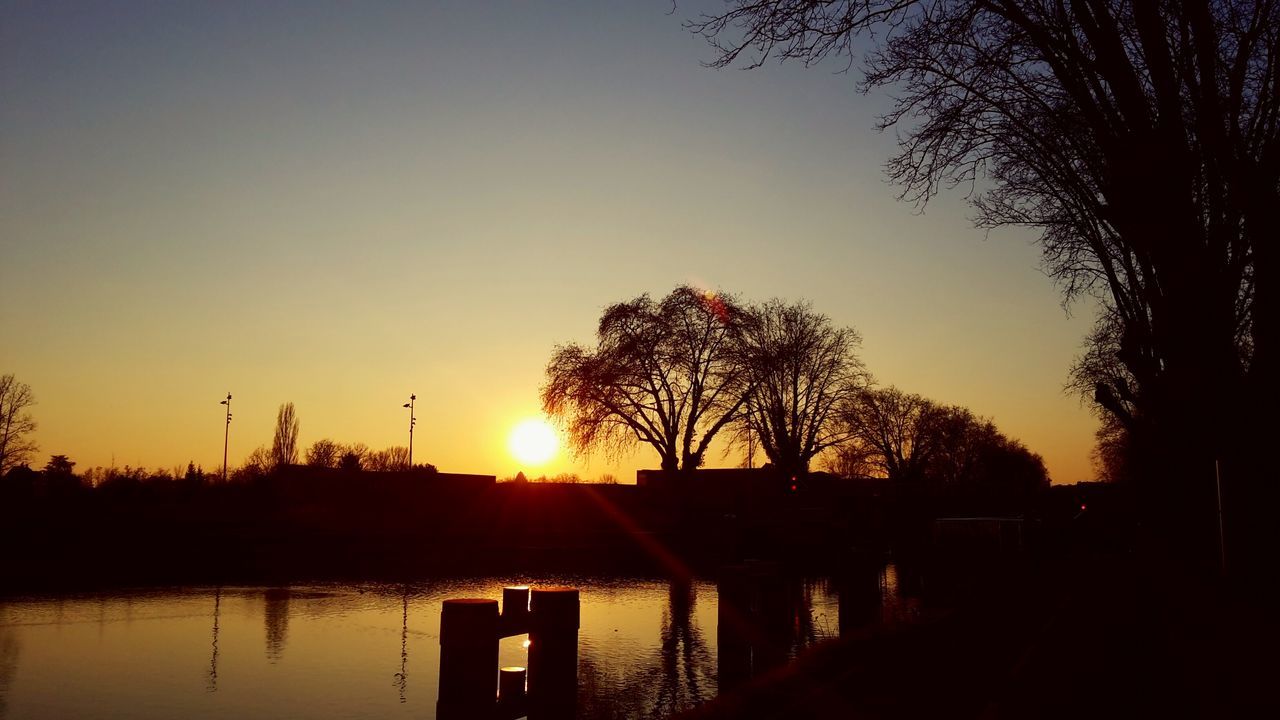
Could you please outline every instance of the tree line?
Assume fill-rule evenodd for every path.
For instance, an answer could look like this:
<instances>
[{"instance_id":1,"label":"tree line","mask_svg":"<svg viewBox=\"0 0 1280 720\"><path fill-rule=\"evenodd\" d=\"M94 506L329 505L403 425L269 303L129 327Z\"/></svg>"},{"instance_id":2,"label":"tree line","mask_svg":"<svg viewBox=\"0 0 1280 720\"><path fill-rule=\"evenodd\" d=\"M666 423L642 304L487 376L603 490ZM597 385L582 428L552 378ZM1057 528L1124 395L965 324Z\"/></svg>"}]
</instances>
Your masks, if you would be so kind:
<instances>
[{"instance_id":1,"label":"tree line","mask_svg":"<svg viewBox=\"0 0 1280 720\"><path fill-rule=\"evenodd\" d=\"M817 457L825 456L827 468L847 477L879 476L907 484L965 485L1008 481L1028 488L1049 483L1042 459L965 408L945 406L891 387L877 388L857 353L862 339L854 329L836 327L807 303L772 300L758 304L743 303L731 294L680 286L659 301L646 295L605 308L598 325L594 347L573 343L556 346L548 363L541 397L544 411L565 429L570 446L579 456L599 452L615 457L641 444L656 450L662 471L685 477L704 464L713 440L723 433L731 446L751 455L758 446L775 470L789 476L805 475Z\"/></svg>"},{"instance_id":2,"label":"tree line","mask_svg":"<svg viewBox=\"0 0 1280 720\"><path fill-rule=\"evenodd\" d=\"M29 384L18 382L13 374L0 375L0 477L41 493L62 494L78 487L116 489L123 487L150 486L163 483L202 486L218 479L216 474L206 472L194 462L169 468L121 467L92 467L78 474L73 471L76 463L64 454L52 455L42 470L34 470L29 464L39 447L31 437L38 426L28 409L36 403ZM316 441L301 454L298 443L300 423L294 404L288 401L279 407L271 444L259 446L249 453L241 465L228 473L229 480L239 483L254 482L293 464L346 471L393 472L410 470L408 447L393 446L376 451L359 442L343 444L327 438ZM412 467L434 473L436 467L429 463L415 463Z\"/></svg>"}]
</instances>

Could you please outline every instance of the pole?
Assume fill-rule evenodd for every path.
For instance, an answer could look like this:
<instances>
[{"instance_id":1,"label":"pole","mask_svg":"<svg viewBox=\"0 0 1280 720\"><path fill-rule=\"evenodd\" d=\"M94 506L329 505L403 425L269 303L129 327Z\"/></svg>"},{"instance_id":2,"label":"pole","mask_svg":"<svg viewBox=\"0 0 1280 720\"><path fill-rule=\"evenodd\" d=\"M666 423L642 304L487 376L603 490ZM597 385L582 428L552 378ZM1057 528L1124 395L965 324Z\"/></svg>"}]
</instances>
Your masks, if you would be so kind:
<instances>
[{"instance_id":1,"label":"pole","mask_svg":"<svg viewBox=\"0 0 1280 720\"><path fill-rule=\"evenodd\" d=\"M416 394L411 394L410 399L410 403L404 404L403 408L410 408L409 438L409 469L412 470L413 466L413 441L414 427L416 423L415 410Z\"/></svg>"},{"instance_id":2,"label":"pole","mask_svg":"<svg viewBox=\"0 0 1280 720\"><path fill-rule=\"evenodd\" d=\"M229 391L226 398L220 404L226 405L226 415L224 435L224 456L222 476L223 483L227 482L227 463L229 436L229 425L231 421L231 411L230 411L232 396Z\"/></svg>"}]
</instances>

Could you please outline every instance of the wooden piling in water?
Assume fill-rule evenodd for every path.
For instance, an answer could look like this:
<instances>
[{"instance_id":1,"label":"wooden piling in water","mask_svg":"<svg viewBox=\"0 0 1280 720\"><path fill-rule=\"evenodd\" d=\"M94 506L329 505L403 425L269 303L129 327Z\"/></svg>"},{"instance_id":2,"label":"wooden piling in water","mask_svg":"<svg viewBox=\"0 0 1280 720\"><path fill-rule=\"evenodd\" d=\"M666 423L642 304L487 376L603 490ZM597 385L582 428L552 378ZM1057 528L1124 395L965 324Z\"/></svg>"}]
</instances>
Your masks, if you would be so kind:
<instances>
[{"instance_id":1,"label":"wooden piling in water","mask_svg":"<svg viewBox=\"0 0 1280 720\"><path fill-rule=\"evenodd\" d=\"M492 714L497 690L498 636L499 607L497 600L467 598L445 600L442 607L440 636L441 652L439 692L437 715L439 719L488 717Z\"/></svg>"},{"instance_id":2,"label":"wooden piling in water","mask_svg":"<svg viewBox=\"0 0 1280 720\"><path fill-rule=\"evenodd\" d=\"M572 717L576 705L577 683L577 638L580 621L580 597L577 588L559 587L532 589L530 605L530 637L528 687L530 719Z\"/></svg>"}]
</instances>

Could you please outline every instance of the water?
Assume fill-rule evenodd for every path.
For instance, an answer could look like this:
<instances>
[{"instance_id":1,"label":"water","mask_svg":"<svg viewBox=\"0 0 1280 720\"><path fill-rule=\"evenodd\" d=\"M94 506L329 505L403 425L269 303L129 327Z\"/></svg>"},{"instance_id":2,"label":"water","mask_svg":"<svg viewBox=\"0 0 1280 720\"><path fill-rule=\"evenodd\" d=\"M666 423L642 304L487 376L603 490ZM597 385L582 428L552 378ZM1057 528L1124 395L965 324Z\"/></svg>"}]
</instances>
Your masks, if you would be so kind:
<instances>
[{"instance_id":1,"label":"water","mask_svg":"<svg viewBox=\"0 0 1280 720\"><path fill-rule=\"evenodd\" d=\"M893 566L857 588L827 580L793 580L781 586L769 623L770 652L720 641L718 588L714 582L629 578L490 578L423 582L406 585L364 584L176 589L0 601L0 720L79 718L433 718L437 698L440 602L451 597L500 597L504 584L569 584L581 589L582 606L579 639L579 717L658 718L714 698L722 683L737 683L744 661L759 673L767 656L780 663L804 647L902 610ZM502 640L501 665L526 665L527 652L520 636Z\"/></svg>"}]
</instances>

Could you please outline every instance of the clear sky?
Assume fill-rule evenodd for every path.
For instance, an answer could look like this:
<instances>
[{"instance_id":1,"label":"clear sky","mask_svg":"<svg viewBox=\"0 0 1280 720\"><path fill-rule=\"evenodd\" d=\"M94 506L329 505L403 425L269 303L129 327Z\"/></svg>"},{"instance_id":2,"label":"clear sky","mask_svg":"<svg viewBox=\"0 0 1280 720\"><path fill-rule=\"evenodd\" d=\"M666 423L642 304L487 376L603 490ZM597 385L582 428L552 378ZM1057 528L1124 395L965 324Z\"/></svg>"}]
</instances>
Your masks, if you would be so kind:
<instances>
[{"instance_id":1,"label":"clear sky","mask_svg":"<svg viewBox=\"0 0 1280 720\"><path fill-rule=\"evenodd\" d=\"M973 409L1044 456L1056 483L1089 479L1093 418L1062 386L1093 312L1085 305L1065 313L1029 231L975 231L961 191L946 194L921 214L900 201L881 171L896 139L872 127L888 98L859 96L839 67L768 66L754 71L706 69L713 51L681 27L697 3L637 2L14 2L0 0L0 369L33 386L41 465L54 452L87 466L221 464L224 395L232 391L231 465L270 440L278 404L296 403L303 447L322 437L379 448L407 442L407 396L419 396L415 458L451 471L510 475L521 469L505 447L515 423L537 413L544 366L556 342L590 342L602 308L646 292L660 297L682 282L735 293L747 300L801 299L864 336L862 357L879 382ZM620 464L559 458L528 473L634 476L635 468L656 466L656 454L644 447ZM716 454L709 465L738 464Z\"/></svg>"}]
</instances>

